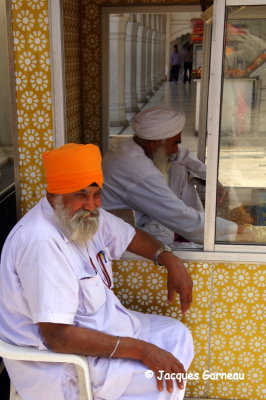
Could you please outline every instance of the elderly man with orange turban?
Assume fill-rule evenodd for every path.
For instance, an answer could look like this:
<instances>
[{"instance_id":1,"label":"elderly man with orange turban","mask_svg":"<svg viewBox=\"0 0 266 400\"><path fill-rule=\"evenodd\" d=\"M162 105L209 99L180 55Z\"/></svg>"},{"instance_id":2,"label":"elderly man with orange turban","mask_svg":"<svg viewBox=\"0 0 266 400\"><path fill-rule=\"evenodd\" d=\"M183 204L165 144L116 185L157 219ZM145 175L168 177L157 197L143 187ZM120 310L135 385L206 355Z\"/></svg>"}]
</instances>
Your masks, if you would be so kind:
<instances>
[{"instance_id":1,"label":"elderly man with orange turban","mask_svg":"<svg viewBox=\"0 0 266 400\"><path fill-rule=\"evenodd\" d=\"M183 400L185 382L183 378L193 356L193 347L191 335L187 328L178 321L167 317L144 314L126 309L112 291L113 282L111 260L118 259L126 249L161 264L165 265L168 272L168 302L173 300L175 292L179 293L183 313L190 307L192 282L182 262L160 243L144 232L139 231L100 208L103 179L99 149L93 145L68 144L60 148L43 154L44 167L47 181L47 195L19 221L9 235L3 249L0 272L0 337L11 343L41 349L49 348L56 352L86 354L89 363L95 400L174 400ZM8 372L15 389L24 400L78 400L79 396L76 373L72 365L53 364L4 360ZM172 379L164 379L167 375Z\"/></svg>"}]
</instances>

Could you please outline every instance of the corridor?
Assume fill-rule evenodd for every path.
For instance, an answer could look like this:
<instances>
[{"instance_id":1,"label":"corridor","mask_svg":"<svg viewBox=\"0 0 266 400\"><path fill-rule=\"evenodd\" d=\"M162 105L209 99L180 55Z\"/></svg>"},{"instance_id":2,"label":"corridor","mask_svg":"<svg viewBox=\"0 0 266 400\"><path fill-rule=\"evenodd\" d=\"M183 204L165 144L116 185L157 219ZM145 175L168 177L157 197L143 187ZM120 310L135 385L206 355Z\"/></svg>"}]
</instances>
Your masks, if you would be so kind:
<instances>
[{"instance_id":1,"label":"corridor","mask_svg":"<svg viewBox=\"0 0 266 400\"><path fill-rule=\"evenodd\" d=\"M197 137L195 133L195 121L196 99L196 84L195 82L183 84L180 75L178 84L171 82L165 82L155 93L146 104L139 104L140 108L143 110L156 106L168 107L182 111L184 111L186 115L186 123L182 138L182 142L184 146L189 148L196 156L197 152ZM110 136L119 135L132 135L133 131L130 123L130 125L126 127L110 127ZM127 113L126 116L129 122L134 117L135 113Z\"/></svg>"}]
</instances>

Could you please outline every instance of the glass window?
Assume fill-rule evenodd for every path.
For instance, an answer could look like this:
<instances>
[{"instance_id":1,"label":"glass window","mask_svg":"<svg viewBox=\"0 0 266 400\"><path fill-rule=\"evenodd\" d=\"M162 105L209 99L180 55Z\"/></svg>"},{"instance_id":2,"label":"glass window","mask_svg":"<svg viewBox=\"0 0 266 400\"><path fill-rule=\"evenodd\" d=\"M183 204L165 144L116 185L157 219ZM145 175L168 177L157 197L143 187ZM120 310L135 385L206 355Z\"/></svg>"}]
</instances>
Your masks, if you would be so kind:
<instances>
[{"instance_id":1,"label":"glass window","mask_svg":"<svg viewBox=\"0 0 266 400\"><path fill-rule=\"evenodd\" d=\"M266 244L266 238L266 17L266 6L239 6L237 7L228 7L226 20L225 33L222 91L219 152L218 183L216 210L217 215L237 223L240 234L229 242L251 243ZM216 238L216 243L220 243Z\"/></svg>"}]
</instances>

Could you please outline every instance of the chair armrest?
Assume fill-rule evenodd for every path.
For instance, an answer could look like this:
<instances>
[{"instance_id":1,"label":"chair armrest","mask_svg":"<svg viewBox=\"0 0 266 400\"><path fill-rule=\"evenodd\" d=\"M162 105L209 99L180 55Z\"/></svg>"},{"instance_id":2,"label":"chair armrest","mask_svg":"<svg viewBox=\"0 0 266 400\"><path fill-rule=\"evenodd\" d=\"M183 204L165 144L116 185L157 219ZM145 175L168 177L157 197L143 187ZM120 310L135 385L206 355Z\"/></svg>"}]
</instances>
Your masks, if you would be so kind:
<instances>
[{"instance_id":1,"label":"chair armrest","mask_svg":"<svg viewBox=\"0 0 266 400\"><path fill-rule=\"evenodd\" d=\"M81 368L77 370L78 375L80 380L80 369L82 370L82 377L84 381L86 389L87 395L87 400L93 400L91 389L91 385L89 369L88 362L85 356L73 354L57 353L53 352L49 350L39 350L35 348L18 346L7 343L0 339L0 356L6 359L24 361L53 362L62 363L71 363L76 365Z\"/></svg>"}]
</instances>

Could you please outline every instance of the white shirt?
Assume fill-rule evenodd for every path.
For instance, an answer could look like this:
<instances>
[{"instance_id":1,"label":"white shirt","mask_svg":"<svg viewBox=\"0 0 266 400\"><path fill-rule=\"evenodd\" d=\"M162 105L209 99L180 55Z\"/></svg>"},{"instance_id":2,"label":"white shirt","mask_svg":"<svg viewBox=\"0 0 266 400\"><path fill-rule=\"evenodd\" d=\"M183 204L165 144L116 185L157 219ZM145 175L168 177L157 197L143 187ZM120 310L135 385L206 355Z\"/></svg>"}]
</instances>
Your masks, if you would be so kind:
<instances>
[{"instance_id":1,"label":"white shirt","mask_svg":"<svg viewBox=\"0 0 266 400\"><path fill-rule=\"evenodd\" d=\"M132 137L116 139L104 157L102 164L105 178L103 190L103 208L108 209L131 208L137 211L137 225L142 229L147 230L168 245L174 238L174 232L191 241L198 243L203 243L204 221L204 212L187 205L189 195L180 196L180 192L187 184L188 174L193 171L203 178L205 169L202 163L191 156L187 149L181 150L175 163L172 167L173 171L182 169L182 177L172 172L171 185L177 184L176 190L168 185L160 171L154 165L152 161L145 154L143 149L135 143ZM218 240L233 240L237 230L237 224L217 217L216 222L216 234Z\"/></svg>"},{"instance_id":2,"label":"white shirt","mask_svg":"<svg viewBox=\"0 0 266 400\"><path fill-rule=\"evenodd\" d=\"M112 283L111 259L118 259L125 250L135 234L135 230L126 223L101 209L99 228L95 236L86 247L80 248L66 237L57 225L54 211L45 197L40 202L21 219L10 233L3 249L0 272L0 337L11 343L24 346L33 346L41 350L46 348L38 326L38 322L62 323L94 329L114 335L129 336L147 340L149 335L149 320L145 315L127 310L102 280L102 271L96 255L100 253ZM60 400L76 397L70 392L77 390L75 369L71 365L36 363L4 360L12 382L23 398L30 400L47 400L47 384L53 399ZM131 379L133 361L128 360L88 357L95 396L104 399L108 392L108 399L113 400L119 397L125 390ZM123 380L119 373L123 369Z\"/></svg>"}]
</instances>

